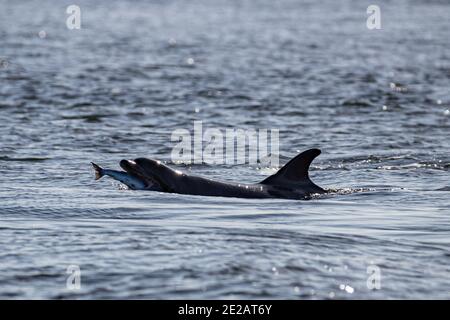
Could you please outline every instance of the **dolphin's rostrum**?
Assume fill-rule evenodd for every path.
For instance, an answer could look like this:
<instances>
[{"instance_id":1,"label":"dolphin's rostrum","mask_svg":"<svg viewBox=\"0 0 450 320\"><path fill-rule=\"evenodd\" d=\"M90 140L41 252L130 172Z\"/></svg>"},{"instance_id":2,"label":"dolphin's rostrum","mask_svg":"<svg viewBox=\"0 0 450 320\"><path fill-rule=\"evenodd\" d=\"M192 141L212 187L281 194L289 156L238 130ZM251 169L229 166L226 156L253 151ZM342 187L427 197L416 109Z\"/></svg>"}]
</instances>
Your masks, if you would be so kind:
<instances>
[{"instance_id":1,"label":"dolphin's rostrum","mask_svg":"<svg viewBox=\"0 0 450 320\"><path fill-rule=\"evenodd\" d=\"M96 180L106 175L120 181L133 190L150 190L164 192L194 195L227 197L248 198L270 198L303 199L308 198L313 194L321 194L327 192L312 182L309 177L308 172L311 162L322 152L318 149L311 149L301 153L292 159L275 174L256 184L244 184L221 182L195 176L191 176L170 168L159 161L145 158L138 158L134 160L122 160L119 165L126 171L119 171L104 169L93 163L96 175Z\"/></svg>"}]
</instances>

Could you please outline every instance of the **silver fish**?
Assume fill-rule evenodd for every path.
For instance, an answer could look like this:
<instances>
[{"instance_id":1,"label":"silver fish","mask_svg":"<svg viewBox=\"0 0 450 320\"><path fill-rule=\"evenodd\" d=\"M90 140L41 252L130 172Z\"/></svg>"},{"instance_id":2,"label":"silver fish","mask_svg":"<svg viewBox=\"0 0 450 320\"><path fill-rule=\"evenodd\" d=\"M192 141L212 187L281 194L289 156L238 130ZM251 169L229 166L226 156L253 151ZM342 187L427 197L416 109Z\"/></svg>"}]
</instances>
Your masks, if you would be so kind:
<instances>
[{"instance_id":1,"label":"silver fish","mask_svg":"<svg viewBox=\"0 0 450 320\"><path fill-rule=\"evenodd\" d=\"M109 176L116 180L117 180L124 184L133 190L146 190L149 186L147 182L127 173L128 172L105 169L102 168L98 165L92 162L91 163L95 171L95 180L97 180L104 176Z\"/></svg>"}]
</instances>

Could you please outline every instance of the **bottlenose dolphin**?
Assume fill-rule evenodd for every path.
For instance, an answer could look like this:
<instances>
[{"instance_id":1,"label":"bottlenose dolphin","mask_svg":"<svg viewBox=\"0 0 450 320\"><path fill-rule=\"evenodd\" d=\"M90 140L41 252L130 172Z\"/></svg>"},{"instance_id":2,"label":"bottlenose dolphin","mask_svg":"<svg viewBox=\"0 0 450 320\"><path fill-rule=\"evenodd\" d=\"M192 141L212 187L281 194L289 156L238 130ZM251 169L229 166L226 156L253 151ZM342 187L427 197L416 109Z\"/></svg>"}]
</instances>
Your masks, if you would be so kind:
<instances>
[{"instance_id":1,"label":"bottlenose dolphin","mask_svg":"<svg viewBox=\"0 0 450 320\"><path fill-rule=\"evenodd\" d=\"M92 162L97 180L106 175L120 181L133 190L148 190L193 195L247 198L269 198L302 199L308 198L313 194L322 194L328 192L312 182L309 177L308 172L311 162L322 152L318 149L310 149L299 154L282 167L278 172L255 184L248 184L221 182L208 179L201 177L188 175L177 170L173 170L159 161L145 158L138 158L134 160L121 160L120 165L124 171L119 171L104 169Z\"/></svg>"}]
</instances>

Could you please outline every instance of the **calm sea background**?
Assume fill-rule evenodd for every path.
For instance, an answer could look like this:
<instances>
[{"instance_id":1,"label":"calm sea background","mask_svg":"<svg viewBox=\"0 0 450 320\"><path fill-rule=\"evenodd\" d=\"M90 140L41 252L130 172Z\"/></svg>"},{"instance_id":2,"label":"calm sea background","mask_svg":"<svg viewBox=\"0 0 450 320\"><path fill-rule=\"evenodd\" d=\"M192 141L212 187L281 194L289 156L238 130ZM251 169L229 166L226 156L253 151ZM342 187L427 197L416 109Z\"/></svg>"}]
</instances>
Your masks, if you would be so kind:
<instances>
[{"instance_id":1,"label":"calm sea background","mask_svg":"<svg viewBox=\"0 0 450 320\"><path fill-rule=\"evenodd\" d=\"M188 299L192 298L311 299L450 298L450 111L450 3L446 1L380 1L382 30L368 30L366 9L374 1L224 1L96 1L76 0L81 9L81 30L68 30L66 8L73 1L0 1L0 298L140 298ZM280 129L280 163L306 149L317 146L323 152L310 169L315 183L341 192L311 201L263 200L203 197L125 190L108 178L94 182L90 161L115 169L122 158L150 157L159 159L184 171L221 180L257 183L275 170L247 165L202 165L178 166L170 161L172 130L183 128L192 130L194 120L202 120L204 128ZM70 291L66 286L68 265L78 265L81 270L81 290ZM373 269L380 270L380 290L370 290L366 284Z\"/></svg>"}]
</instances>

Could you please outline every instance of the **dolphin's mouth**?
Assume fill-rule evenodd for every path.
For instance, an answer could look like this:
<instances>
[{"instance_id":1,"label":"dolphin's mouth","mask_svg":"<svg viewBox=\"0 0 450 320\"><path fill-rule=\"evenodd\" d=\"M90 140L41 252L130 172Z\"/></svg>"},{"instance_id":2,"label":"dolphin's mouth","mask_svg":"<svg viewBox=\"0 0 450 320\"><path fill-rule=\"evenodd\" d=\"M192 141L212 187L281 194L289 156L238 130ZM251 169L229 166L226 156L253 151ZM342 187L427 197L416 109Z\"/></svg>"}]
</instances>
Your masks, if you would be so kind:
<instances>
[{"instance_id":1,"label":"dolphin's mouth","mask_svg":"<svg viewBox=\"0 0 450 320\"><path fill-rule=\"evenodd\" d=\"M154 176L151 176L137 164L134 161L130 160L125 160L125 159L120 161L120 165L122 169L124 169L127 173L140 180L146 184L146 190L157 191L164 191L164 189L158 181Z\"/></svg>"}]
</instances>

